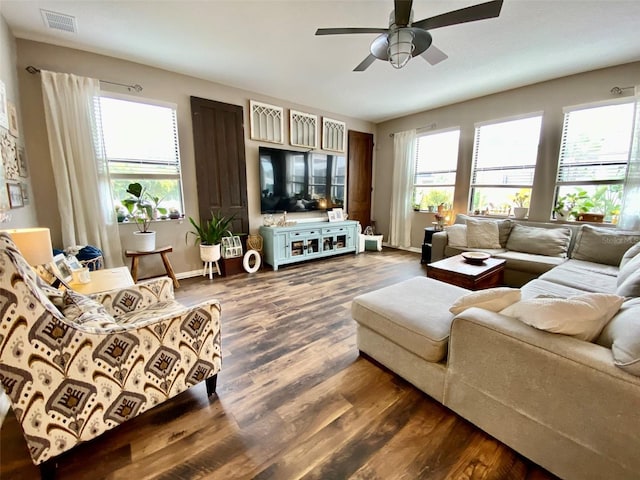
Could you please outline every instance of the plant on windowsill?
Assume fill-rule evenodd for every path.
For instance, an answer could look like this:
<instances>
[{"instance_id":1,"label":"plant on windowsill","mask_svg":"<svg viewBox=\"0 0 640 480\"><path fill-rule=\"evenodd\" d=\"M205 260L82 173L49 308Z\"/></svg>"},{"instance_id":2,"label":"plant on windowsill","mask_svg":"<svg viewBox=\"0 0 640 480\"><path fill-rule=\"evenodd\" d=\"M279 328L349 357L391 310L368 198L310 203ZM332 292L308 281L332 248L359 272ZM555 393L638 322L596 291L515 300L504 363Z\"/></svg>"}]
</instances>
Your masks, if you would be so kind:
<instances>
[{"instance_id":1,"label":"plant on windowsill","mask_svg":"<svg viewBox=\"0 0 640 480\"><path fill-rule=\"evenodd\" d=\"M530 196L529 192L525 189L521 189L511 198L514 204L514 217L517 219L523 219L527 216L529 204Z\"/></svg>"},{"instance_id":2,"label":"plant on windowsill","mask_svg":"<svg viewBox=\"0 0 640 480\"><path fill-rule=\"evenodd\" d=\"M146 188L136 182L128 185L127 192L131 196L120 201L128 211L130 220L136 223L138 231L133 233L134 239L132 249L138 251L152 251L155 249L156 237L156 231L149 231L150 223L153 217L153 204L147 200L148 195Z\"/></svg>"},{"instance_id":3,"label":"plant on windowsill","mask_svg":"<svg viewBox=\"0 0 640 480\"><path fill-rule=\"evenodd\" d=\"M594 205L586 191L582 190L576 192L567 194L563 196L559 197L553 210L559 220L578 220L582 214L587 213Z\"/></svg>"},{"instance_id":4,"label":"plant on windowsill","mask_svg":"<svg viewBox=\"0 0 640 480\"><path fill-rule=\"evenodd\" d=\"M200 254L202 262L213 262L219 260L221 256L220 244L223 236L232 236L230 229L231 224L235 217L235 214L230 217L226 217L220 212L211 212L212 218L199 224L191 217L188 218L195 230L185 233L185 241L187 244L190 235L195 236L194 244L200 244Z\"/></svg>"}]
</instances>

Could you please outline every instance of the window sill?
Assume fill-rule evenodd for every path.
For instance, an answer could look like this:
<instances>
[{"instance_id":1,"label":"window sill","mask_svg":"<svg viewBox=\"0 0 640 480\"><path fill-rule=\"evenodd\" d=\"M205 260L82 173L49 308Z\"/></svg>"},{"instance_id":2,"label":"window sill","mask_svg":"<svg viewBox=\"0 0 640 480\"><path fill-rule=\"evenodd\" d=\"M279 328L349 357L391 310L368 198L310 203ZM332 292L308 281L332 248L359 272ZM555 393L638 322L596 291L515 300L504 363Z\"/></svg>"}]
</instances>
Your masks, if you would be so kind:
<instances>
[{"instance_id":1,"label":"window sill","mask_svg":"<svg viewBox=\"0 0 640 480\"><path fill-rule=\"evenodd\" d=\"M152 224L157 223L178 222L184 221L187 218L183 216L177 219L169 219L171 218L163 219L151 220L150 223ZM118 222L118 225L136 225L136 221L124 221L122 222Z\"/></svg>"}]
</instances>

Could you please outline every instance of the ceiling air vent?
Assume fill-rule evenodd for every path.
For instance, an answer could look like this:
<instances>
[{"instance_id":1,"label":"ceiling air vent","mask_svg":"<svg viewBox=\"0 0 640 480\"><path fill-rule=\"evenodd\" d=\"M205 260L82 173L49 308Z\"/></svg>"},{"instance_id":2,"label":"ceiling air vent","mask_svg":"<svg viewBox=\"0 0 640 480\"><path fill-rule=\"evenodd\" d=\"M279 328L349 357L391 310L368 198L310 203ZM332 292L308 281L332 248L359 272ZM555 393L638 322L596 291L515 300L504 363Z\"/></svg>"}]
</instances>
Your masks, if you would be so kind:
<instances>
[{"instance_id":1,"label":"ceiling air vent","mask_svg":"<svg viewBox=\"0 0 640 480\"><path fill-rule=\"evenodd\" d=\"M41 13L45 24L48 28L62 31L72 33L77 33L76 25L76 21L75 17L68 15L46 10L41 9Z\"/></svg>"}]
</instances>

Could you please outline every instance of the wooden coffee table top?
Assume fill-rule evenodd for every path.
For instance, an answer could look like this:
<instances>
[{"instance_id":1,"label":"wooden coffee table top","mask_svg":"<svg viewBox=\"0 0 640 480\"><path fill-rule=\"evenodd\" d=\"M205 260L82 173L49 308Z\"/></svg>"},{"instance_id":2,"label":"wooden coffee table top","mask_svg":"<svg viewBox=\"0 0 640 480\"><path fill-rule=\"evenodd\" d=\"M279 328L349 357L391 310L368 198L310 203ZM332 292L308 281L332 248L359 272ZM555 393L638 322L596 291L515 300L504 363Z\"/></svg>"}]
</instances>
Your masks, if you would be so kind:
<instances>
[{"instance_id":1,"label":"wooden coffee table top","mask_svg":"<svg viewBox=\"0 0 640 480\"><path fill-rule=\"evenodd\" d=\"M498 269L506 263L505 259L490 258L486 260L480 265L468 263L460 254L455 256L446 258L442 260L429 264L427 268L437 269L452 272L463 276L474 277L480 276L496 269Z\"/></svg>"},{"instance_id":2,"label":"wooden coffee table top","mask_svg":"<svg viewBox=\"0 0 640 480\"><path fill-rule=\"evenodd\" d=\"M476 290L500 286L503 281L504 266L507 261L503 259L489 258L479 265L469 263L460 255L456 255L427 265L427 276L431 278L472 290Z\"/></svg>"}]
</instances>

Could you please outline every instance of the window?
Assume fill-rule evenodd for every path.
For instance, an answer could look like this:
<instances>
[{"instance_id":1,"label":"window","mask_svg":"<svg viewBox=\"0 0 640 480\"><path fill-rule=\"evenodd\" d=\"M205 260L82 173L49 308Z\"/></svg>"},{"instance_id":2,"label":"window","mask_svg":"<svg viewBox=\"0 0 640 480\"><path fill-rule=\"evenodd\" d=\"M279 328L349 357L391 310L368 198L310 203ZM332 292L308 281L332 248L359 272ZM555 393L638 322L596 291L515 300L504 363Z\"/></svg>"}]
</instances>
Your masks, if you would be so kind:
<instances>
[{"instance_id":1,"label":"window","mask_svg":"<svg viewBox=\"0 0 640 480\"><path fill-rule=\"evenodd\" d=\"M527 207L531 192L538 153L542 113L516 119L498 122L476 124L475 134L471 186L470 211L488 214L509 215L514 204L516 195L525 196L527 199L522 206Z\"/></svg>"},{"instance_id":2,"label":"window","mask_svg":"<svg viewBox=\"0 0 640 480\"><path fill-rule=\"evenodd\" d=\"M577 215L588 211L604 215L604 221L615 222L620 211L624 182L630 153L634 116L634 101L624 100L623 102L609 103L605 105L573 107L565 108L562 142L560 150L554 213L559 217L575 219Z\"/></svg>"},{"instance_id":3,"label":"window","mask_svg":"<svg viewBox=\"0 0 640 480\"><path fill-rule=\"evenodd\" d=\"M424 134L416 138L416 163L414 183L414 195L413 206L422 210L430 210L443 203L449 205L453 203L454 190L458 158L458 153L460 129Z\"/></svg>"},{"instance_id":4,"label":"window","mask_svg":"<svg viewBox=\"0 0 640 480\"><path fill-rule=\"evenodd\" d=\"M129 183L138 182L147 188L149 195L160 198L159 206L184 212L182 196L180 160L175 106L137 99L133 100L113 96L100 96L97 115L101 123L103 145L109 168L113 199L116 205L129 196L126 192Z\"/></svg>"}]
</instances>

